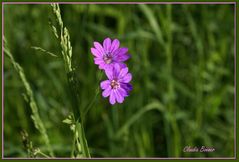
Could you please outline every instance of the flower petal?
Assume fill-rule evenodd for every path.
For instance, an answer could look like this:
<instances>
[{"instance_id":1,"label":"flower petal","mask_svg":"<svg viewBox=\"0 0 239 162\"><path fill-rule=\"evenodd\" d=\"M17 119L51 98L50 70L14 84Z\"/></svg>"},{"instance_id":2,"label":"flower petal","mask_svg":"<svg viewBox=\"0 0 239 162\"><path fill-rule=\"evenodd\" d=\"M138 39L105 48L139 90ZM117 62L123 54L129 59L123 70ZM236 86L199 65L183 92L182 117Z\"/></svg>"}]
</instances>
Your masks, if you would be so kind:
<instances>
[{"instance_id":1,"label":"flower petal","mask_svg":"<svg viewBox=\"0 0 239 162\"><path fill-rule=\"evenodd\" d=\"M129 54L125 54L121 55L118 55L113 58L118 61L123 62L127 60L131 57Z\"/></svg>"},{"instance_id":2,"label":"flower petal","mask_svg":"<svg viewBox=\"0 0 239 162\"><path fill-rule=\"evenodd\" d=\"M123 48L118 48L113 54L113 55L118 56L126 54L128 52L128 48L122 47Z\"/></svg>"},{"instance_id":3,"label":"flower petal","mask_svg":"<svg viewBox=\"0 0 239 162\"><path fill-rule=\"evenodd\" d=\"M124 68L128 67L127 66L127 65L121 62L119 63L117 64L119 64L121 69Z\"/></svg>"},{"instance_id":4,"label":"flower petal","mask_svg":"<svg viewBox=\"0 0 239 162\"><path fill-rule=\"evenodd\" d=\"M114 39L111 45L110 51L113 52L119 48L120 44L119 40L118 39Z\"/></svg>"},{"instance_id":5,"label":"flower petal","mask_svg":"<svg viewBox=\"0 0 239 162\"><path fill-rule=\"evenodd\" d=\"M110 85L110 81L108 80L104 80L106 81L102 81L100 84L100 87L103 89L107 89Z\"/></svg>"},{"instance_id":6,"label":"flower petal","mask_svg":"<svg viewBox=\"0 0 239 162\"><path fill-rule=\"evenodd\" d=\"M113 73L113 77L114 79L119 77L119 75L121 68L119 64L117 63L114 64Z\"/></svg>"},{"instance_id":7,"label":"flower petal","mask_svg":"<svg viewBox=\"0 0 239 162\"><path fill-rule=\"evenodd\" d=\"M118 89L113 92L115 92L115 96L118 103L122 103L124 100L124 98L118 90Z\"/></svg>"},{"instance_id":8,"label":"flower petal","mask_svg":"<svg viewBox=\"0 0 239 162\"><path fill-rule=\"evenodd\" d=\"M119 77L119 78L123 78L128 72L128 68L126 67L127 68L123 68L120 70Z\"/></svg>"},{"instance_id":9,"label":"flower petal","mask_svg":"<svg viewBox=\"0 0 239 162\"><path fill-rule=\"evenodd\" d=\"M111 39L110 38L106 38L103 43L104 51L108 53L109 51L110 53L111 43Z\"/></svg>"},{"instance_id":10,"label":"flower petal","mask_svg":"<svg viewBox=\"0 0 239 162\"><path fill-rule=\"evenodd\" d=\"M101 44L98 42L94 42L94 45L97 50L103 55L105 53L103 48Z\"/></svg>"},{"instance_id":11,"label":"flower petal","mask_svg":"<svg viewBox=\"0 0 239 162\"><path fill-rule=\"evenodd\" d=\"M113 104L111 105L115 104L116 100L115 98L115 94L114 90L111 90L110 97L110 104Z\"/></svg>"},{"instance_id":12,"label":"flower petal","mask_svg":"<svg viewBox=\"0 0 239 162\"><path fill-rule=\"evenodd\" d=\"M124 89L127 93L128 95L129 91L131 91L133 89L132 85L129 83L121 83L120 85L122 89Z\"/></svg>"},{"instance_id":13,"label":"flower petal","mask_svg":"<svg viewBox=\"0 0 239 162\"><path fill-rule=\"evenodd\" d=\"M94 48L91 48L91 52L94 56L99 57L103 55L96 49Z\"/></svg>"},{"instance_id":14,"label":"flower petal","mask_svg":"<svg viewBox=\"0 0 239 162\"><path fill-rule=\"evenodd\" d=\"M117 89L120 94L124 97L128 96L128 94L127 90L124 89L124 85L123 87L121 87Z\"/></svg>"},{"instance_id":15,"label":"flower petal","mask_svg":"<svg viewBox=\"0 0 239 162\"><path fill-rule=\"evenodd\" d=\"M103 70L104 69L105 69L106 64L104 62L99 64L99 69Z\"/></svg>"},{"instance_id":16,"label":"flower petal","mask_svg":"<svg viewBox=\"0 0 239 162\"><path fill-rule=\"evenodd\" d=\"M107 97L110 95L112 90L110 86L104 90L102 94L102 96L106 98Z\"/></svg>"},{"instance_id":17,"label":"flower petal","mask_svg":"<svg viewBox=\"0 0 239 162\"><path fill-rule=\"evenodd\" d=\"M106 76L107 74L108 79L112 80L113 78L113 68L111 67L107 68L105 70Z\"/></svg>"},{"instance_id":18,"label":"flower petal","mask_svg":"<svg viewBox=\"0 0 239 162\"><path fill-rule=\"evenodd\" d=\"M107 70L112 70L112 69L114 65L112 63L110 64L106 64L106 62L104 68L105 72Z\"/></svg>"},{"instance_id":19,"label":"flower petal","mask_svg":"<svg viewBox=\"0 0 239 162\"><path fill-rule=\"evenodd\" d=\"M94 58L94 63L98 65L103 64L104 64L104 60L103 62L102 58Z\"/></svg>"},{"instance_id":20,"label":"flower petal","mask_svg":"<svg viewBox=\"0 0 239 162\"><path fill-rule=\"evenodd\" d=\"M131 73L127 73L129 74L126 74L123 78L119 79L120 82L125 83L129 83L130 82L132 78L132 74Z\"/></svg>"}]
</instances>

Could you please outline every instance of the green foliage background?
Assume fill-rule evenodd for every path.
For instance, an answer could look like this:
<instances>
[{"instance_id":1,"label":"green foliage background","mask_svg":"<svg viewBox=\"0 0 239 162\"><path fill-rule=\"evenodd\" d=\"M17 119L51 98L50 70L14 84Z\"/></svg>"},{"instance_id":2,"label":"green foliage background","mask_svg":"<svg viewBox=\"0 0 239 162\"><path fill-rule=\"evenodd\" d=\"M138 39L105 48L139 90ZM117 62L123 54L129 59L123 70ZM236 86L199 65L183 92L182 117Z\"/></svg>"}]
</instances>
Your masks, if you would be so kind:
<instances>
[{"instance_id":1,"label":"green foliage background","mask_svg":"<svg viewBox=\"0 0 239 162\"><path fill-rule=\"evenodd\" d=\"M121 41L122 46L128 47L132 57L127 63L133 75L133 91L123 104L113 106L99 94L88 114L85 125L86 137L93 157L227 157L234 156L234 133L233 129L234 85L234 5L228 5L99 5L84 5L61 5L63 20L70 33L73 50L73 66L76 70L79 82L80 98L80 107L84 107L90 103L98 86L99 71L94 63L90 50L94 41L102 42L106 37L117 38ZM48 21L54 17L49 5L4 5L4 35L8 41L8 45L16 60L23 68L32 89L39 108L40 116L47 129L50 142L57 157L70 157L72 141L72 133L68 125L62 122L71 112L71 107L66 76L63 63L61 57L53 57L31 48L33 46L39 46L59 56L60 52L59 44L52 34ZM22 95L25 91L23 85L11 64L9 59L4 57L4 157L26 157L21 138L21 131L26 129L34 146L40 148L43 152L47 149L34 126L30 116L31 110ZM185 146L207 146L214 147L217 151L210 153L186 153L182 151Z\"/></svg>"}]
</instances>

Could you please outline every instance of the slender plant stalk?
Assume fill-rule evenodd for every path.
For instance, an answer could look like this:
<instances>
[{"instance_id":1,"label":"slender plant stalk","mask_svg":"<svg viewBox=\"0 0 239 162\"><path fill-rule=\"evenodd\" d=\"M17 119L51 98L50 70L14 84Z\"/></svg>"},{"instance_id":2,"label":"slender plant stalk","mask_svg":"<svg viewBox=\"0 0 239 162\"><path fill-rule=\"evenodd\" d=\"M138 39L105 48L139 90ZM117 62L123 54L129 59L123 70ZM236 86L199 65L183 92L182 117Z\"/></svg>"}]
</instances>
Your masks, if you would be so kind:
<instances>
[{"instance_id":1,"label":"slender plant stalk","mask_svg":"<svg viewBox=\"0 0 239 162\"><path fill-rule=\"evenodd\" d=\"M49 55L54 57L58 57L58 56L40 47L34 46L31 47L31 48L41 52Z\"/></svg>"},{"instance_id":2,"label":"slender plant stalk","mask_svg":"<svg viewBox=\"0 0 239 162\"><path fill-rule=\"evenodd\" d=\"M96 92L94 96L87 105L84 109L83 113L82 117L83 115L83 122L84 120L84 119L86 116L89 110L92 108L96 101L97 97L98 96L100 91L100 87L98 85L96 89L95 92ZM96 78L100 81L101 80L103 76L103 72L100 72L99 78ZM99 85L101 83L96 84Z\"/></svg>"},{"instance_id":3,"label":"slender plant stalk","mask_svg":"<svg viewBox=\"0 0 239 162\"><path fill-rule=\"evenodd\" d=\"M204 71L204 67L203 52L203 45L201 36L200 36L198 28L195 22L194 20L193 22L193 18L191 13L188 13L186 17L188 22L190 31L191 31L194 42L196 42L195 46L198 54L198 63L196 69L195 75L196 81L195 80L196 90L196 101L195 105L199 105L196 110L195 115L197 127L197 130L200 130L202 125L203 120L204 102L202 102L203 100L203 83L202 72ZM191 136L195 138L198 135L196 131L194 131L193 135ZM188 10L186 6L184 6L184 9L187 13L188 11Z\"/></svg>"},{"instance_id":4,"label":"slender plant stalk","mask_svg":"<svg viewBox=\"0 0 239 162\"><path fill-rule=\"evenodd\" d=\"M28 157L33 158L37 157L35 155L33 146L32 141L30 141L28 133L24 130L22 132L21 130L22 141L24 148L28 155Z\"/></svg>"},{"instance_id":5,"label":"slender plant stalk","mask_svg":"<svg viewBox=\"0 0 239 162\"><path fill-rule=\"evenodd\" d=\"M34 154L39 155L40 155L46 158L51 158L49 156L39 150L38 149L36 153Z\"/></svg>"},{"instance_id":6,"label":"slender plant stalk","mask_svg":"<svg viewBox=\"0 0 239 162\"><path fill-rule=\"evenodd\" d=\"M181 139L180 134L176 119L174 117L172 114L174 113L174 86L172 69L173 65L172 46L172 12L172 7L171 5L167 5L166 10L167 14L167 18L166 18L164 23L168 24L167 25L167 29L165 33L166 35L166 40L163 38L161 29L156 17L155 17L153 13L147 5L143 4L142 4L138 6L143 12L148 20L153 32L154 32L157 39L160 44L165 48L166 58L166 64L168 75L169 75L167 88L168 98L167 104L168 108L168 112L167 112L170 117L169 120L167 117L165 120L165 130L167 138L167 147L169 155L170 156L174 156L179 157L181 149L180 142L181 144L180 137ZM174 150L171 154L170 150ZM173 133L172 135L171 130L172 128ZM174 136L171 139L170 136Z\"/></svg>"},{"instance_id":7,"label":"slender plant stalk","mask_svg":"<svg viewBox=\"0 0 239 162\"><path fill-rule=\"evenodd\" d=\"M167 22L168 26L167 31L167 40L166 49L167 63L167 67L169 75L170 75L168 83L168 91L169 99L168 104L170 116L170 122L173 132L173 144L171 148L175 151L173 151L173 156L178 157L180 156L181 148L180 134L176 119L175 118L173 114L174 114L174 100L175 102L174 95L175 95L174 88L172 68L173 67L172 44L172 21L172 6L168 4L166 9L167 11Z\"/></svg>"},{"instance_id":8,"label":"slender plant stalk","mask_svg":"<svg viewBox=\"0 0 239 162\"><path fill-rule=\"evenodd\" d=\"M4 37L4 51L6 55L10 60L14 68L20 77L26 91L25 98L28 103L29 103L32 113L31 117L34 123L35 127L41 134L44 141L51 156L54 156L54 154L51 146L50 143L45 126L44 125L38 111L39 109L34 98L33 92L27 80L23 69L22 68L15 60L7 45L7 42Z\"/></svg>"},{"instance_id":9,"label":"slender plant stalk","mask_svg":"<svg viewBox=\"0 0 239 162\"><path fill-rule=\"evenodd\" d=\"M75 121L74 122L75 126L74 137L74 144L77 145L73 147L77 153L77 156L81 156L81 153L83 157L90 157L89 149L88 146L85 135L84 129L83 118L83 114L81 109L79 109L78 83L76 78L75 71L72 67L72 61L71 63L72 57L72 48L70 40L70 36L68 31L66 27L65 28L61 17L61 13L59 5L54 3L55 4L51 4L53 12L55 16L57 24L57 28L52 23L51 26L52 30L55 36L59 41L60 47L61 45L61 50L67 76L69 88L71 95L71 100L74 117Z\"/></svg>"}]
</instances>

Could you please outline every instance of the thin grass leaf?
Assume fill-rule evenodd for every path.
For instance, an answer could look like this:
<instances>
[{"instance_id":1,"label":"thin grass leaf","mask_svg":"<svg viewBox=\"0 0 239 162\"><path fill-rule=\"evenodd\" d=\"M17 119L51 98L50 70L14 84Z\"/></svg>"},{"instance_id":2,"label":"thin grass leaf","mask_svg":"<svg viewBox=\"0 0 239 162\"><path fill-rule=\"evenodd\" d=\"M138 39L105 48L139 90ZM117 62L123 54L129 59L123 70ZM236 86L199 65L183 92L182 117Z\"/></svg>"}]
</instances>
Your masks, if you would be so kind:
<instances>
[{"instance_id":1,"label":"thin grass leaf","mask_svg":"<svg viewBox=\"0 0 239 162\"><path fill-rule=\"evenodd\" d=\"M144 13L150 24L152 28L152 29L156 35L159 41L163 46L164 42L161 29L155 16L154 15L154 14L151 9L151 7L150 9L147 5L143 4L140 4L139 7L143 13Z\"/></svg>"},{"instance_id":2,"label":"thin grass leaf","mask_svg":"<svg viewBox=\"0 0 239 162\"><path fill-rule=\"evenodd\" d=\"M160 112L164 112L165 110L164 106L160 103L161 102L156 101L154 102L153 102L147 105L141 109L132 116L131 117L130 119L126 121L124 125L117 131L116 136L117 137L119 138L128 128L129 130L129 127L135 123L139 118L147 112L153 110L158 110Z\"/></svg>"},{"instance_id":3,"label":"thin grass leaf","mask_svg":"<svg viewBox=\"0 0 239 162\"><path fill-rule=\"evenodd\" d=\"M54 57L59 57L57 55L53 54L53 53L46 50L40 47L34 46L31 47L31 48L44 53Z\"/></svg>"},{"instance_id":4,"label":"thin grass leaf","mask_svg":"<svg viewBox=\"0 0 239 162\"><path fill-rule=\"evenodd\" d=\"M24 71L20 65L15 61L12 54L9 49L8 49L6 41L4 37L4 52L6 55L10 60L14 68L18 74L23 84L26 91L25 98L26 96L27 101L30 106L32 113L31 117L35 126L36 129L40 132L45 144L48 148L48 150L51 156L54 156L54 154L51 146L50 143L49 137L48 137L46 129L39 114L39 109L34 98L34 95L29 83L28 82L25 75Z\"/></svg>"}]
</instances>

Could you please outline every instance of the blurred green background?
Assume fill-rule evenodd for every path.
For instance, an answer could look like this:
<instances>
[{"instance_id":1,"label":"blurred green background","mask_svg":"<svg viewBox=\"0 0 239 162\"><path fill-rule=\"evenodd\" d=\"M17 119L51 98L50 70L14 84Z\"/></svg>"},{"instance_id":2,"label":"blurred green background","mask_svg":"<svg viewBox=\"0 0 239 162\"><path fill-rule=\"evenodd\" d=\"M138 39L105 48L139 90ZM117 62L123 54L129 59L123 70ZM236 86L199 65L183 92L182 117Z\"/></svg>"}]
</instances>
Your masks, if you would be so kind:
<instances>
[{"instance_id":1,"label":"blurred green background","mask_svg":"<svg viewBox=\"0 0 239 162\"><path fill-rule=\"evenodd\" d=\"M84 108L95 94L95 89L99 86L97 80L99 71L93 60L90 50L94 41L102 42L106 37L117 38L121 41L121 46L129 47L129 53L133 56L127 63L133 76L132 84L134 88L123 104L112 106L100 94L88 114L85 128L87 140L93 157L234 157L234 133L233 129L234 85L234 5L211 5L207 4L201 5L113 5L94 4L90 5L67 5L60 5L64 23L70 33L73 50L73 65L76 70L80 88L80 106ZM70 96L67 90L67 81L63 63L60 57L56 58L30 48L34 46L39 46L57 55L61 55L59 44L52 33L48 21L54 18L50 5L4 5L4 34L15 59L23 68L33 91L38 105L40 115L47 129L51 144L57 157L70 157L72 141L72 133L68 125L62 122L71 112ZM21 138L21 131L26 129L34 146L39 148L44 152L46 148L30 117L31 109L24 99L23 94L25 90L22 83L8 58L4 58L4 157L26 157ZM194 153L182 152L185 146L199 147L203 146L214 147L216 151L209 153Z\"/></svg>"}]
</instances>

